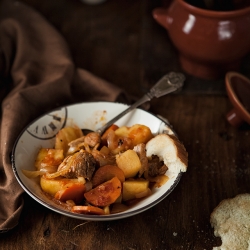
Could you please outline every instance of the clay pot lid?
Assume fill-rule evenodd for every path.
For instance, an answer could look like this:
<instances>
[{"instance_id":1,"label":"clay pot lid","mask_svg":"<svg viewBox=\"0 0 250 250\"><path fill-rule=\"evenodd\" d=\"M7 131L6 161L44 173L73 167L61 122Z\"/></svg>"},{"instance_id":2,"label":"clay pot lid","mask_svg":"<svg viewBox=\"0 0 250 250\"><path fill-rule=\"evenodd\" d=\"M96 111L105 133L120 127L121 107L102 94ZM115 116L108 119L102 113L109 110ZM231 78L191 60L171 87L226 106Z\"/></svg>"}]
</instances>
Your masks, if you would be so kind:
<instances>
[{"instance_id":1,"label":"clay pot lid","mask_svg":"<svg viewBox=\"0 0 250 250\"><path fill-rule=\"evenodd\" d=\"M230 124L236 127L239 127L242 123L246 122L250 125L250 79L236 72L228 72L225 77L226 88L228 96L233 106L233 108L227 115L227 119Z\"/></svg>"}]
</instances>

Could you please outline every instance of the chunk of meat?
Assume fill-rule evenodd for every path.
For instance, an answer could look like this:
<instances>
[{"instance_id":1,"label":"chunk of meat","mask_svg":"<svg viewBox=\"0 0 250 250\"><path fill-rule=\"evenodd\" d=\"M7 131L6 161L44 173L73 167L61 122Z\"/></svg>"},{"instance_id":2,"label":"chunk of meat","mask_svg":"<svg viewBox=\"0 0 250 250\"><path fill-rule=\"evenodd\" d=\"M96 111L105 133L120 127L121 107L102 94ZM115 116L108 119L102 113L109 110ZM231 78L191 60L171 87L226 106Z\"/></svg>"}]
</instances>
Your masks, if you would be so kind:
<instances>
[{"instance_id":1,"label":"chunk of meat","mask_svg":"<svg viewBox=\"0 0 250 250\"><path fill-rule=\"evenodd\" d=\"M95 132L92 132L88 133L85 137L84 142L91 147L95 147L96 145L100 144L101 141L101 137L99 133Z\"/></svg>"},{"instance_id":2,"label":"chunk of meat","mask_svg":"<svg viewBox=\"0 0 250 250\"><path fill-rule=\"evenodd\" d=\"M94 147L98 147L101 141L101 137L99 133L94 132L90 132L92 133L89 133L85 136L80 137L68 143L69 148L67 154L72 154L78 151L80 151L81 148L86 148L84 149L89 150L89 147L94 148Z\"/></svg>"},{"instance_id":3,"label":"chunk of meat","mask_svg":"<svg viewBox=\"0 0 250 250\"><path fill-rule=\"evenodd\" d=\"M70 164L70 167L69 167L67 172L62 174L62 176L63 176L70 179L73 178L83 177L89 180L91 179L97 165L97 163L93 156L89 153L85 151L81 151L74 154L74 155L67 159L67 161L66 165L61 164L58 169L58 171L64 170L62 169L69 166L67 165Z\"/></svg>"},{"instance_id":4,"label":"chunk of meat","mask_svg":"<svg viewBox=\"0 0 250 250\"><path fill-rule=\"evenodd\" d=\"M158 156L154 155L153 154L150 160L148 160L148 169L149 167L148 172L149 170L148 174L153 177L160 175L161 175L165 174L168 169L168 168L164 163L163 161L160 161Z\"/></svg>"},{"instance_id":5,"label":"chunk of meat","mask_svg":"<svg viewBox=\"0 0 250 250\"><path fill-rule=\"evenodd\" d=\"M144 173L144 177L147 178L148 176L148 168L149 170L148 163L148 159L146 155L146 145L143 143L139 143L141 144L136 145L133 150L136 152L139 157L141 164L141 169L139 171L139 177L141 177Z\"/></svg>"},{"instance_id":6,"label":"chunk of meat","mask_svg":"<svg viewBox=\"0 0 250 250\"><path fill-rule=\"evenodd\" d=\"M146 153L148 158L152 158L152 155L156 155L158 156L160 160L164 161L164 163L168 168L169 171L174 173L185 172L187 171L188 163L188 154L184 146L178 139L175 135L165 134L158 134L148 142L147 141L146 148Z\"/></svg>"},{"instance_id":7,"label":"chunk of meat","mask_svg":"<svg viewBox=\"0 0 250 250\"><path fill-rule=\"evenodd\" d=\"M117 162L116 161L115 155L109 154L105 154L103 153L98 150L93 150L91 153L100 167L106 165L113 165Z\"/></svg>"}]
</instances>

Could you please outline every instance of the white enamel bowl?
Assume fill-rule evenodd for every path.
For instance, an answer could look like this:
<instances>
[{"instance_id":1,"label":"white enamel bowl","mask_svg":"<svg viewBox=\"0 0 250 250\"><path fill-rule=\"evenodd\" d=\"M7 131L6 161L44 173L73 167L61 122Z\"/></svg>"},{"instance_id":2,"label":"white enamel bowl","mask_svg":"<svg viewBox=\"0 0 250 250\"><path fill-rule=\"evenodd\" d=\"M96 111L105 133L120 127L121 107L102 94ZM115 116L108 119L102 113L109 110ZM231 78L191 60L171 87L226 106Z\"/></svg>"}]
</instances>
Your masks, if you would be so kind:
<instances>
[{"instance_id":1,"label":"white enamel bowl","mask_svg":"<svg viewBox=\"0 0 250 250\"><path fill-rule=\"evenodd\" d=\"M60 129L66 126L75 125L79 126L81 129L86 128L94 130L100 127L119 113L127 108L127 105L108 102L91 102L87 103L83 103L66 106L50 112L38 118L25 128L18 138L14 146L12 153L12 166L16 179L24 190L34 199L42 205L56 212L66 216L78 219L93 221L104 221L120 219L135 215L144 211L152 207L164 199L171 193L178 183L181 177L181 173L178 174L167 171L166 174L169 178L169 181L161 187L154 189L152 195L146 198L124 212L108 215L86 215L68 212L57 205L44 195L37 180L30 179L23 175L21 169L30 170L35 170L34 163L38 152L40 148L53 148L56 134ZM137 124L143 124L149 127L153 134L162 133L173 133L167 121L140 109L136 109L123 117L116 123L119 127L123 125L130 126Z\"/></svg>"}]
</instances>

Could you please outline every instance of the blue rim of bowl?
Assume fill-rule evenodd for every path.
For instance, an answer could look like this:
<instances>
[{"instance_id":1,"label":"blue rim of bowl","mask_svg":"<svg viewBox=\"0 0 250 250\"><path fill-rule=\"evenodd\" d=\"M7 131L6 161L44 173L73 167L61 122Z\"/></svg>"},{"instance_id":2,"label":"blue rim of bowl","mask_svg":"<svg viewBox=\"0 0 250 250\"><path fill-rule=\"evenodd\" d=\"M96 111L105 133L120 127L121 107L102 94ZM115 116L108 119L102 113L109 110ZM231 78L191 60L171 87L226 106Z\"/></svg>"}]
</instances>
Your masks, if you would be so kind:
<instances>
[{"instance_id":1,"label":"blue rim of bowl","mask_svg":"<svg viewBox=\"0 0 250 250\"><path fill-rule=\"evenodd\" d=\"M108 221L122 219L136 215L145 211L151 208L159 203L163 200L172 192L179 182L181 178L183 173L181 172L178 174L174 182L168 190L164 194L154 201L145 206L141 208L136 209L132 211L117 213L106 215L89 215L74 213L61 208L58 204L58 207L56 204L52 206L34 194L26 186L22 181L18 174L16 169L15 158L15 151L21 137L30 125L34 123L41 118L46 115L50 113L59 109L71 107L77 105L85 104L98 103L99 102L82 102L69 105L65 105L47 112L40 116L35 119L26 126L19 135L14 144L11 154L11 159L12 169L17 180L20 185L24 190L27 194L39 203L49 209L62 215L77 219L91 221ZM142 110L148 113L160 120L168 127L176 134L172 127L170 128L170 124L162 117L145 110ZM130 106L123 103L114 102L100 101L100 103L119 104L127 106Z\"/></svg>"}]
</instances>

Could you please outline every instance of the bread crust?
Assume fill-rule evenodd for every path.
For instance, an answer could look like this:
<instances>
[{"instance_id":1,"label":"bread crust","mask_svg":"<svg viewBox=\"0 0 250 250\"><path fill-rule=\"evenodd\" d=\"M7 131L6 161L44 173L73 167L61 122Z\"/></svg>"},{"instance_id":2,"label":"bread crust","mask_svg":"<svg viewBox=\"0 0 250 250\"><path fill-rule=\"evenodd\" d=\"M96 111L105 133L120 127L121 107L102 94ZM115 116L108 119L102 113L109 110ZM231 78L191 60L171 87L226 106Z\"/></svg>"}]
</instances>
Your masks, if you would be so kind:
<instances>
[{"instance_id":1,"label":"bread crust","mask_svg":"<svg viewBox=\"0 0 250 250\"><path fill-rule=\"evenodd\" d=\"M235 197L230 199L226 199L220 202L218 206L212 211L210 218L210 222L213 229L214 227L214 235L221 238L222 242L222 246L214 247L213 250L246 250L250 249L250 196L249 192L244 194L240 194Z\"/></svg>"},{"instance_id":2,"label":"bread crust","mask_svg":"<svg viewBox=\"0 0 250 250\"><path fill-rule=\"evenodd\" d=\"M167 166L170 171L175 172L185 172L187 171L188 163L188 154L184 146L178 139L175 135L161 134L159 134L149 141L146 145L146 149L147 157L151 157L152 155L156 155L161 159L159 160L163 160L165 165Z\"/></svg>"}]
</instances>

